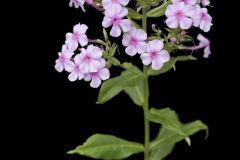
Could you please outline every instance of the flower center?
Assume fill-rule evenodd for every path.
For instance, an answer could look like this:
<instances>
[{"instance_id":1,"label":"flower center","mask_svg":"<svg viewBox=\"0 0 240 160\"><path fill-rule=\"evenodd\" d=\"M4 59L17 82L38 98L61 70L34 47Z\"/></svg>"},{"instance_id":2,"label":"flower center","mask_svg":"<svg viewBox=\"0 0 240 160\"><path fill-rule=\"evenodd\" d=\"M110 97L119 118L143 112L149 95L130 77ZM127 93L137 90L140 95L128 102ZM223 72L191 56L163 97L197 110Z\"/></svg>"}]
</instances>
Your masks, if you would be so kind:
<instances>
[{"instance_id":1,"label":"flower center","mask_svg":"<svg viewBox=\"0 0 240 160\"><path fill-rule=\"evenodd\" d=\"M205 13L202 12L201 15L201 20L206 20L207 17Z\"/></svg>"},{"instance_id":2,"label":"flower center","mask_svg":"<svg viewBox=\"0 0 240 160\"><path fill-rule=\"evenodd\" d=\"M66 58L65 57L63 53L62 52L59 58L60 62L63 63L64 63Z\"/></svg>"},{"instance_id":3,"label":"flower center","mask_svg":"<svg viewBox=\"0 0 240 160\"><path fill-rule=\"evenodd\" d=\"M75 42L76 41L78 40L80 35L76 32L74 32L72 38Z\"/></svg>"},{"instance_id":4,"label":"flower center","mask_svg":"<svg viewBox=\"0 0 240 160\"><path fill-rule=\"evenodd\" d=\"M117 17L113 17L112 19L112 23L116 25L120 24L119 23L119 18Z\"/></svg>"},{"instance_id":5,"label":"flower center","mask_svg":"<svg viewBox=\"0 0 240 160\"><path fill-rule=\"evenodd\" d=\"M153 59L157 57L158 56L158 52L157 51L153 51L153 53L152 51L150 57Z\"/></svg>"},{"instance_id":6,"label":"flower center","mask_svg":"<svg viewBox=\"0 0 240 160\"><path fill-rule=\"evenodd\" d=\"M134 38L132 36L130 40L130 45L135 46L136 46L138 41Z\"/></svg>"},{"instance_id":7,"label":"flower center","mask_svg":"<svg viewBox=\"0 0 240 160\"><path fill-rule=\"evenodd\" d=\"M74 72L79 73L80 72L79 65L76 65L74 68Z\"/></svg>"},{"instance_id":8,"label":"flower center","mask_svg":"<svg viewBox=\"0 0 240 160\"><path fill-rule=\"evenodd\" d=\"M85 55L84 61L88 63L90 63L92 58L88 55L86 57Z\"/></svg>"},{"instance_id":9,"label":"flower center","mask_svg":"<svg viewBox=\"0 0 240 160\"><path fill-rule=\"evenodd\" d=\"M176 14L177 19L180 20L183 16L183 15L182 11L178 11Z\"/></svg>"}]
</instances>

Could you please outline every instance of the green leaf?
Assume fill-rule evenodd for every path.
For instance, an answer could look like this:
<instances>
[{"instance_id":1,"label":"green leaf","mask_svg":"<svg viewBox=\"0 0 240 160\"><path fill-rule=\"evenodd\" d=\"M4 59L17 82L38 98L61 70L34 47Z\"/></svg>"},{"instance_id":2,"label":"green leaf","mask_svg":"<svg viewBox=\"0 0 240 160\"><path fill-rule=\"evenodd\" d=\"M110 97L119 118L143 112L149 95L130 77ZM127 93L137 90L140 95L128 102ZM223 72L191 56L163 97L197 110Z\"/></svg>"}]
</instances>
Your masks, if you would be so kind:
<instances>
[{"instance_id":1,"label":"green leaf","mask_svg":"<svg viewBox=\"0 0 240 160\"><path fill-rule=\"evenodd\" d=\"M142 19L142 15L138 13L138 12L131 8L127 7L128 11L128 17L132 18L130 19L141 20Z\"/></svg>"},{"instance_id":2,"label":"green leaf","mask_svg":"<svg viewBox=\"0 0 240 160\"><path fill-rule=\"evenodd\" d=\"M133 21L128 15L128 19L132 22L131 23L134 28L141 29L141 27L138 23L137 25L137 22Z\"/></svg>"},{"instance_id":3,"label":"green leaf","mask_svg":"<svg viewBox=\"0 0 240 160\"><path fill-rule=\"evenodd\" d=\"M190 55L185 55L187 56L183 56L171 57L169 61L165 63L161 69L159 70L154 70L150 68L149 67L148 74L149 75L154 76L165 73L166 72L167 72L173 68L175 69L176 62L181 61L196 60L196 58Z\"/></svg>"},{"instance_id":4,"label":"green leaf","mask_svg":"<svg viewBox=\"0 0 240 160\"><path fill-rule=\"evenodd\" d=\"M169 0L167 1L161 5L157 7L152 9L147 13L147 17L154 17L155 18L163 16L165 13L165 11L167 7L171 2L171 0Z\"/></svg>"},{"instance_id":5,"label":"green leaf","mask_svg":"<svg viewBox=\"0 0 240 160\"><path fill-rule=\"evenodd\" d=\"M132 87L128 87L124 89L124 90L136 105L141 106L142 106L144 101L144 97L143 93L144 95L143 88L143 83L141 83L137 85Z\"/></svg>"},{"instance_id":6,"label":"green leaf","mask_svg":"<svg viewBox=\"0 0 240 160\"><path fill-rule=\"evenodd\" d=\"M116 52L117 47L116 43L112 43L114 44L110 47L109 52L109 56L113 57Z\"/></svg>"},{"instance_id":7,"label":"green leaf","mask_svg":"<svg viewBox=\"0 0 240 160\"><path fill-rule=\"evenodd\" d=\"M132 65L131 65L132 67L128 66L131 64L126 64L125 67L129 69L124 71L123 71L121 75L117 77L109 79L102 84L98 98L98 104L102 104L106 102L111 99L122 91L126 88L140 84L143 80L144 78L144 74L136 67Z\"/></svg>"},{"instance_id":8,"label":"green leaf","mask_svg":"<svg viewBox=\"0 0 240 160\"><path fill-rule=\"evenodd\" d=\"M183 140L184 138L180 135L175 132L172 131L167 129L164 127L162 127L159 132L158 136L157 137L153 142L152 140L150 147L151 151L150 156L150 160L161 160L167 156L173 149L176 143ZM194 134L199 131L208 129L208 127L200 121L198 120L195 121L190 123L184 124L181 126L184 133L188 136L190 136Z\"/></svg>"},{"instance_id":9,"label":"green leaf","mask_svg":"<svg viewBox=\"0 0 240 160\"><path fill-rule=\"evenodd\" d=\"M89 138L84 144L79 146L75 149L68 152L68 154L78 154L90 157L92 158L109 160L110 159L123 159L128 157L134 154L139 153L144 151L144 148L142 144L125 140L111 135L97 134L95 134Z\"/></svg>"},{"instance_id":10,"label":"green leaf","mask_svg":"<svg viewBox=\"0 0 240 160\"><path fill-rule=\"evenodd\" d=\"M184 137L187 143L190 145L190 140L188 136L183 132L181 127L181 123L178 118L177 114L169 108L161 109L159 109L151 108L148 114L147 113L147 118L151 121L157 123L159 123L166 128L175 132Z\"/></svg>"}]
</instances>

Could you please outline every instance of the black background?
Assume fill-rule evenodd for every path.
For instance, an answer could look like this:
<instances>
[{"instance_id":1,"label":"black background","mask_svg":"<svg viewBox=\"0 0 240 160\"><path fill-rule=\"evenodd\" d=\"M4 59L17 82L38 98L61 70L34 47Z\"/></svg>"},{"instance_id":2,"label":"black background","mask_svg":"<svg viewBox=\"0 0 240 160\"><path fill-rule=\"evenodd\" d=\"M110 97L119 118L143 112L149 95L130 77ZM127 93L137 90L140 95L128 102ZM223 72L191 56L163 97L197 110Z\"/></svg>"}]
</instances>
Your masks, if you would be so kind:
<instances>
[{"instance_id":1,"label":"black background","mask_svg":"<svg viewBox=\"0 0 240 160\"><path fill-rule=\"evenodd\" d=\"M9 107L12 102L19 104L15 107L10 107L11 116L16 118L13 122L16 126L11 135L21 141L16 146L24 150L20 153L33 159L75 160L88 158L75 155L66 155L67 151L84 142L91 134L98 133L112 134L132 141L143 142L143 121L141 108L134 105L124 92L102 106L96 104L98 89L92 89L87 82L79 81L72 83L67 80L67 73L57 73L54 68L55 61L65 39L65 34L72 31L73 26L78 23L86 23L89 27L87 33L89 38L100 38L102 15L90 7L85 7L88 12L84 13L79 9L68 8L68 0L53 0L36 3L28 3L19 10L26 10L19 17L15 17L22 37L17 40L21 45L21 54L15 58L19 69L15 69L16 77L9 86L12 90L11 96L15 96L16 100L8 101ZM204 34L211 39L212 54L209 59L203 59L201 52L197 53L198 61L178 63L176 72L171 71L161 76L150 78L150 106L158 108L169 107L173 109L179 114L181 121L188 122L200 119L209 126L209 138L204 141L205 133L200 132L191 137L193 143L189 148L185 142L178 143L172 154L166 160L173 160L182 159L189 160L216 159L225 157L230 158L234 152L229 142L235 132L232 123L236 119L233 115L232 107L238 105L233 105L231 94L237 90L237 86L233 85L237 72L231 73L236 66L232 61L233 53L228 46L231 42L226 31L231 28L225 22L230 21L227 14L227 5L222 1L212 0L211 3L215 8L209 8L214 24L210 33ZM152 139L157 134L158 126L152 124ZM111 72L112 76L117 75L119 71L112 67ZM128 159L141 159L142 155L135 155ZM124 58L130 62L131 58L123 54ZM133 58L138 63L140 58ZM11 145L15 145L14 141Z\"/></svg>"}]
</instances>

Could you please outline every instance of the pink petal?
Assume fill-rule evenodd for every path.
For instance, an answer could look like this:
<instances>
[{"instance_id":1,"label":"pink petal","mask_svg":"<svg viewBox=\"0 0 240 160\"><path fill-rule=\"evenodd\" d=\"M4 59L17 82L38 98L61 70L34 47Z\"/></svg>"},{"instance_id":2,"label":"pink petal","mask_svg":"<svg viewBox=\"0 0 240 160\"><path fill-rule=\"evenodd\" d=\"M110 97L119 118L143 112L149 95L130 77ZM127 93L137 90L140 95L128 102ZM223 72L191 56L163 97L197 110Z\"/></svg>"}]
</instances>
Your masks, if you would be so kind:
<instances>
[{"instance_id":1,"label":"pink petal","mask_svg":"<svg viewBox=\"0 0 240 160\"><path fill-rule=\"evenodd\" d=\"M105 59L101 58L98 60L100 63L99 69L100 68L104 68L106 66L106 62Z\"/></svg>"},{"instance_id":2,"label":"pink petal","mask_svg":"<svg viewBox=\"0 0 240 160\"><path fill-rule=\"evenodd\" d=\"M72 72L75 66L75 65L72 61L68 60L70 61L66 61L64 64L64 67L67 72Z\"/></svg>"},{"instance_id":3,"label":"pink petal","mask_svg":"<svg viewBox=\"0 0 240 160\"><path fill-rule=\"evenodd\" d=\"M149 65L151 62L152 61L149 54L145 53L143 53L143 55L142 53L140 57L141 59L143 64L145 65Z\"/></svg>"},{"instance_id":4,"label":"pink petal","mask_svg":"<svg viewBox=\"0 0 240 160\"><path fill-rule=\"evenodd\" d=\"M201 0L202 5L205 6L209 5L210 4L210 0Z\"/></svg>"},{"instance_id":5,"label":"pink petal","mask_svg":"<svg viewBox=\"0 0 240 160\"><path fill-rule=\"evenodd\" d=\"M159 51L162 50L163 46L164 46L163 42L160 40L152 40L151 42L150 40L147 48L147 52L155 51Z\"/></svg>"},{"instance_id":6,"label":"pink petal","mask_svg":"<svg viewBox=\"0 0 240 160\"><path fill-rule=\"evenodd\" d=\"M68 46L69 50L74 51L78 48L78 42L76 41L70 41L72 42L68 43Z\"/></svg>"},{"instance_id":7,"label":"pink petal","mask_svg":"<svg viewBox=\"0 0 240 160\"><path fill-rule=\"evenodd\" d=\"M186 16L192 17L195 13L195 7L194 7L190 5L186 5L183 10L183 14Z\"/></svg>"},{"instance_id":8,"label":"pink petal","mask_svg":"<svg viewBox=\"0 0 240 160\"><path fill-rule=\"evenodd\" d=\"M102 26L105 28L107 28L112 25L112 20L108 17L104 17L103 21L102 22Z\"/></svg>"},{"instance_id":9,"label":"pink petal","mask_svg":"<svg viewBox=\"0 0 240 160\"><path fill-rule=\"evenodd\" d=\"M152 66L151 64L152 68L152 69L157 70L161 69L163 65L163 63L157 59L153 59L152 62Z\"/></svg>"},{"instance_id":10,"label":"pink petal","mask_svg":"<svg viewBox=\"0 0 240 160\"><path fill-rule=\"evenodd\" d=\"M97 60L92 60L90 64L89 62L89 72L97 72L99 68L100 64L101 63Z\"/></svg>"},{"instance_id":11,"label":"pink petal","mask_svg":"<svg viewBox=\"0 0 240 160\"><path fill-rule=\"evenodd\" d=\"M86 81L90 81L92 78L91 73L86 73L84 76L84 80Z\"/></svg>"},{"instance_id":12,"label":"pink petal","mask_svg":"<svg viewBox=\"0 0 240 160\"><path fill-rule=\"evenodd\" d=\"M74 34L70 33L67 33L66 35L66 39L65 43L68 44L70 43L72 39L72 35Z\"/></svg>"},{"instance_id":13,"label":"pink petal","mask_svg":"<svg viewBox=\"0 0 240 160\"><path fill-rule=\"evenodd\" d=\"M213 24L209 21L202 21L200 24L200 29L201 29L205 32L209 32L212 25Z\"/></svg>"},{"instance_id":14,"label":"pink petal","mask_svg":"<svg viewBox=\"0 0 240 160\"><path fill-rule=\"evenodd\" d=\"M116 9L116 11L117 15L115 16L119 16L117 17L122 18L128 15L128 10L125 8L117 6Z\"/></svg>"},{"instance_id":15,"label":"pink petal","mask_svg":"<svg viewBox=\"0 0 240 160\"><path fill-rule=\"evenodd\" d=\"M81 67L79 67L82 72L84 73L88 73L89 71L89 65L85 62L84 62L79 66Z\"/></svg>"},{"instance_id":16,"label":"pink petal","mask_svg":"<svg viewBox=\"0 0 240 160\"><path fill-rule=\"evenodd\" d=\"M141 40L142 40L142 41L147 39L147 33L142 29L137 29L136 32L136 36L135 34L136 39Z\"/></svg>"},{"instance_id":17,"label":"pink petal","mask_svg":"<svg viewBox=\"0 0 240 160\"><path fill-rule=\"evenodd\" d=\"M79 72L78 76L78 80L82 80L84 78L84 74L80 72Z\"/></svg>"},{"instance_id":18,"label":"pink petal","mask_svg":"<svg viewBox=\"0 0 240 160\"><path fill-rule=\"evenodd\" d=\"M119 37L121 35L121 31L119 26L117 25L113 25L111 31L110 30L110 35L114 37Z\"/></svg>"},{"instance_id":19,"label":"pink petal","mask_svg":"<svg viewBox=\"0 0 240 160\"><path fill-rule=\"evenodd\" d=\"M119 24L123 32L127 32L130 31L131 27L131 23L130 20L126 19L124 19L120 21L120 24Z\"/></svg>"},{"instance_id":20,"label":"pink petal","mask_svg":"<svg viewBox=\"0 0 240 160\"><path fill-rule=\"evenodd\" d=\"M164 63L170 60L170 56L168 52L169 51L163 50L161 51L160 52L158 57L161 62Z\"/></svg>"},{"instance_id":21,"label":"pink petal","mask_svg":"<svg viewBox=\"0 0 240 160\"><path fill-rule=\"evenodd\" d=\"M166 10L165 13L165 14L167 17L171 17L175 15L176 9L174 6L175 5L169 5Z\"/></svg>"},{"instance_id":22,"label":"pink petal","mask_svg":"<svg viewBox=\"0 0 240 160\"><path fill-rule=\"evenodd\" d=\"M130 43L131 36L130 38L129 34L124 34L123 36L122 43L124 47L125 45L125 47L129 45Z\"/></svg>"},{"instance_id":23,"label":"pink petal","mask_svg":"<svg viewBox=\"0 0 240 160\"><path fill-rule=\"evenodd\" d=\"M74 58L75 65L76 64L81 64L83 60L80 55L81 54L77 54Z\"/></svg>"},{"instance_id":24,"label":"pink petal","mask_svg":"<svg viewBox=\"0 0 240 160\"><path fill-rule=\"evenodd\" d=\"M180 28L183 29L188 29L192 26L193 22L192 19L186 17L182 17L180 20Z\"/></svg>"},{"instance_id":25,"label":"pink petal","mask_svg":"<svg viewBox=\"0 0 240 160\"><path fill-rule=\"evenodd\" d=\"M97 76L93 76L91 81L90 86L94 88L98 88L101 84L101 79Z\"/></svg>"},{"instance_id":26,"label":"pink petal","mask_svg":"<svg viewBox=\"0 0 240 160\"><path fill-rule=\"evenodd\" d=\"M75 25L73 29L74 31L75 32L81 34L85 34L87 29L88 29L87 25L84 24L80 25L80 23L76 25Z\"/></svg>"},{"instance_id":27,"label":"pink petal","mask_svg":"<svg viewBox=\"0 0 240 160\"><path fill-rule=\"evenodd\" d=\"M176 17L169 17L168 19L167 17L166 23L169 28L177 28L178 26L178 19L177 21Z\"/></svg>"},{"instance_id":28,"label":"pink petal","mask_svg":"<svg viewBox=\"0 0 240 160\"><path fill-rule=\"evenodd\" d=\"M175 10L183 10L185 6L185 3L184 2L180 2L175 4L174 3L174 7L177 9Z\"/></svg>"},{"instance_id":29,"label":"pink petal","mask_svg":"<svg viewBox=\"0 0 240 160\"><path fill-rule=\"evenodd\" d=\"M78 41L82 47L83 46L84 46L88 44L88 39L86 35L84 34L80 36L78 40Z\"/></svg>"},{"instance_id":30,"label":"pink petal","mask_svg":"<svg viewBox=\"0 0 240 160\"><path fill-rule=\"evenodd\" d=\"M125 50L125 51L128 55L132 56L136 55L137 51L137 49L133 46L132 45L128 46Z\"/></svg>"},{"instance_id":31,"label":"pink petal","mask_svg":"<svg viewBox=\"0 0 240 160\"><path fill-rule=\"evenodd\" d=\"M110 73L108 69L106 68L102 68L104 69L100 69L98 73L98 75L102 80L106 80L109 79L110 75Z\"/></svg>"},{"instance_id":32,"label":"pink petal","mask_svg":"<svg viewBox=\"0 0 240 160\"><path fill-rule=\"evenodd\" d=\"M77 80L78 78L78 74L75 72L71 72L68 77L69 81L71 81L72 82Z\"/></svg>"},{"instance_id":33,"label":"pink petal","mask_svg":"<svg viewBox=\"0 0 240 160\"><path fill-rule=\"evenodd\" d=\"M90 56L94 59L97 59L102 57L102 50L98 47L91 45L89 47L88 45L87 51Z\"/></svg>"},{"instance_id":34,"label":"pink petal","mask_svg":"<svg viewBox=\"0 0 240 160\"><path fill-rule=\"evenodd\" d=\"M59 60L57 60L55 65L55 69L59 72L62 72L64 68L63 64L60 63Z\"/></svg>"},{"instance_id":35,"label":"pink petal","mask_svg":"<svg viewBox=\"0 0 240 160\"><path fill-rule=\"evenodd\" d=\"M211 53L210 47L208 45L204 50L204 55L203 56L204 58L208 58Z\"/></svg>"},{"instance_id":36,"label":"pink petal","mask_svg":"<svg viewBox=\"0 0 240 160\"><path fill-rule=\"evenodd\" d=\"M137 47L136 45L137 49L137 52L140 54L144 53L146 50L147 46L146 42L138 42Z\"/></svg>"}]
</instances>

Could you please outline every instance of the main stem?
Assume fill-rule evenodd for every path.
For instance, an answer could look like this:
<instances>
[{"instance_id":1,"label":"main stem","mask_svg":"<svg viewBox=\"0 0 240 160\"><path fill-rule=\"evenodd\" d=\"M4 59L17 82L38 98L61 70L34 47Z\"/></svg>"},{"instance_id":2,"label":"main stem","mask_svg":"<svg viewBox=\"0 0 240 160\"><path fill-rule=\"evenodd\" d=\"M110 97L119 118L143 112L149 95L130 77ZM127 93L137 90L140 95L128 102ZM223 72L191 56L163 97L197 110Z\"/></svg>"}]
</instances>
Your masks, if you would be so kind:
<instances>
[{"instance_id":1,"label":"main stem","mask_svg":"<svg viewBox=\"0 0 240 160\"><path fill-rule=\"evenodd\" d=\"M149 160L149 155L150 139L150 127L149 120L147 118L147 113L149 109L149 88L148 81L147 68L144 64L144 66L143 70L145 75L144 84L144 102L143 106L144 116L144 125L145 135L144 133L145 139L145 145L144 156L144 160ZM142 27L147 33L147 14L148 8L143 8L142 21Z\"/></svg>"}]
</instances>

